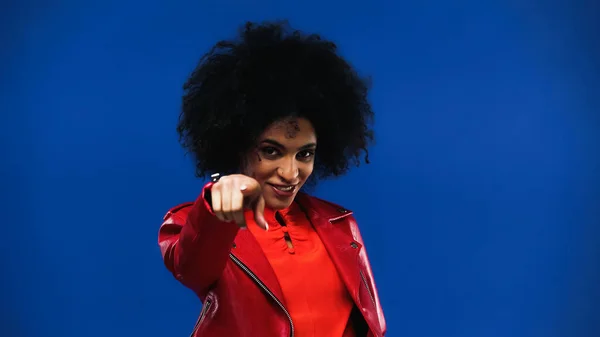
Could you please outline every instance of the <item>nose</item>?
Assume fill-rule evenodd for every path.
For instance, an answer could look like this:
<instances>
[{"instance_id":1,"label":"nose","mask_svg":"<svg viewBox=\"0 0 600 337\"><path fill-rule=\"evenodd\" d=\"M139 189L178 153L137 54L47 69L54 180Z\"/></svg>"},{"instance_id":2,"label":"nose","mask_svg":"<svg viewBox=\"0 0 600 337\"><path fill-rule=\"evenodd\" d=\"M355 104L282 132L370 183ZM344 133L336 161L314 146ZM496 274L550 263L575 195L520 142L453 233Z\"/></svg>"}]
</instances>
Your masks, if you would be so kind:
<instances>
[{"instance_id":1,"label":"nose","mask_svg":"<svg viewBox=\"0 0 600 337\"><path fill-rule=\"evenodd\" d=\"M282 163L279 167L277 171L278 175L286 182L291 184L295 184L297 179L299 175L299 171L297 163L295 158L291 158Z\"/></svg>"}]
</instances>

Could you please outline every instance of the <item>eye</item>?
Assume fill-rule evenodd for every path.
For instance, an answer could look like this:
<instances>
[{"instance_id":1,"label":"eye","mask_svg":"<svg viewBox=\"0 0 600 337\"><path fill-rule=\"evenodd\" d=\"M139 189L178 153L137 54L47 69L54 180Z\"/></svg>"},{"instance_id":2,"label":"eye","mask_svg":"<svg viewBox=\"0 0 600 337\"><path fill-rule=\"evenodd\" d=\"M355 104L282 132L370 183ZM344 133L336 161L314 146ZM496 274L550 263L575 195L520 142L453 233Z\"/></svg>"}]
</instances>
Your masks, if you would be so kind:
<instances>
[{"instance_id":1,"label":"eye","mask_svg":"<svg viewBox=\"0 0 600 337\"><path fill-rule=\"evenodd\" d=\"M265 155L269 157L274 157L278 155L279 155L279 151L276 148L269 146L259 149Z\"/></svg>"},{"instance_id":2,"label":"eye","mask_svg":"<svg viewBox=\"0 0 600 337\"><path fill-rule=\"evenodd\" d=\"M306 150L299 152L298 155L297 155L299 159L304 160L309 160L314 157L315 152L313 151L315 150Z\"/></svg>"}]
</instances>

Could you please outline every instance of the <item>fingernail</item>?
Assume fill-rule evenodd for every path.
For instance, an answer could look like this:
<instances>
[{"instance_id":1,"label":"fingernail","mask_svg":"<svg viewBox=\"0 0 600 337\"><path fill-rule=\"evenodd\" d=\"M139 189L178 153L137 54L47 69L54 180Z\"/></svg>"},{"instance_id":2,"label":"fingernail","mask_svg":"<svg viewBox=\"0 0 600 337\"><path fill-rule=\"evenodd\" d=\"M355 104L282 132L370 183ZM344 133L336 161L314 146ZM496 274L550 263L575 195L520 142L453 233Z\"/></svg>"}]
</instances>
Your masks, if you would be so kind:
<instances>
[{"instance_id":1,"label":"fingernail","mask_svg":"<svg viewBox=\"0 0 600 337\"><path fill-rule=\"evenodd\" d=\"M269 226L267 222L265 222L265 230L268 231L269 230Z\"/></svg>"},{"instance_id":2,"label":"fingernail","mask_svg":"<svg viewBox=\"0 0 600 337\"><path fill-rule=\"evenodd\" d=\"M243 191L247 189L247 186L245 185L241 185L240 188L241 191Z\"/></svg>"}]
</instances>

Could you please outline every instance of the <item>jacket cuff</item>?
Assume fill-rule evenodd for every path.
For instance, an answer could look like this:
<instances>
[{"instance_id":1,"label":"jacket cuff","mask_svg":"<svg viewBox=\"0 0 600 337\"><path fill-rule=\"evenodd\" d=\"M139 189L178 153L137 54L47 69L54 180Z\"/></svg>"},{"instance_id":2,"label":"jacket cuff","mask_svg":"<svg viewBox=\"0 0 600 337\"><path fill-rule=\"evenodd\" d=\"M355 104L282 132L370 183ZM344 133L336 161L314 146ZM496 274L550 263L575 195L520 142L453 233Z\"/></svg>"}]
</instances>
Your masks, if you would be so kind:
<instances>
[{"instance_id":1,"label":"jacket cuff","mask_svg":"<svg viewBox=\"0 0 600 337\"><path fill-rule=\"evenodd\" d=\"M211 195L210 191L214 183L210 182L203 187L203 189L201 193L194 203L192 209L188 215L187 221L191 223L192 227L196 233L203 231L210 227L214 224L218 224L220 226L230 227L230 229L238 231L236 230L240 228L234 223L232 222L223 222L218 219L212 208Z\"/></svg>"},{"instance_id":2,"label":"jacket cuff","mask_svg":"<svg viewBox=\"0 0 600 337\"><path fill-rule=\"evenodd\" d=\"M214 184L213 182L208 182L203 188L200 196L196 202L197 203L201 203L203 204L205 208L211 215L215 216L215 214L212 208L211 189Z\"/></svg>"}]
</instances>

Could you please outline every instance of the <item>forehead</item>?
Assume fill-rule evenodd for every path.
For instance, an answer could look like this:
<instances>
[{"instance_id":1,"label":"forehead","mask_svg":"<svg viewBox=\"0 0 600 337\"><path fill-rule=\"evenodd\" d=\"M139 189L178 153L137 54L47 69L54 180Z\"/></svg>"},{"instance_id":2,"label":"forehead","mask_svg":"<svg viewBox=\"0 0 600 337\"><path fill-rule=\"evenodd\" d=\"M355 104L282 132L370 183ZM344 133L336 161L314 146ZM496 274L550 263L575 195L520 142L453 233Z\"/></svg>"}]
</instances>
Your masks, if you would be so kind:
<instances>
[{"instance_id":1,"label":"forehead","mask_svg":"<svg viewBox=\"0 0 600 337\"><path fill-rule=\"evenodd\" d=\"M296 142L305 143L316 142L316 135L312 124L307 120L303 118L285 118L287 119L280 120L273 123L267 127L261 136L261 139L270 138L283 143Z\"/></svg>"}]
</instances>

